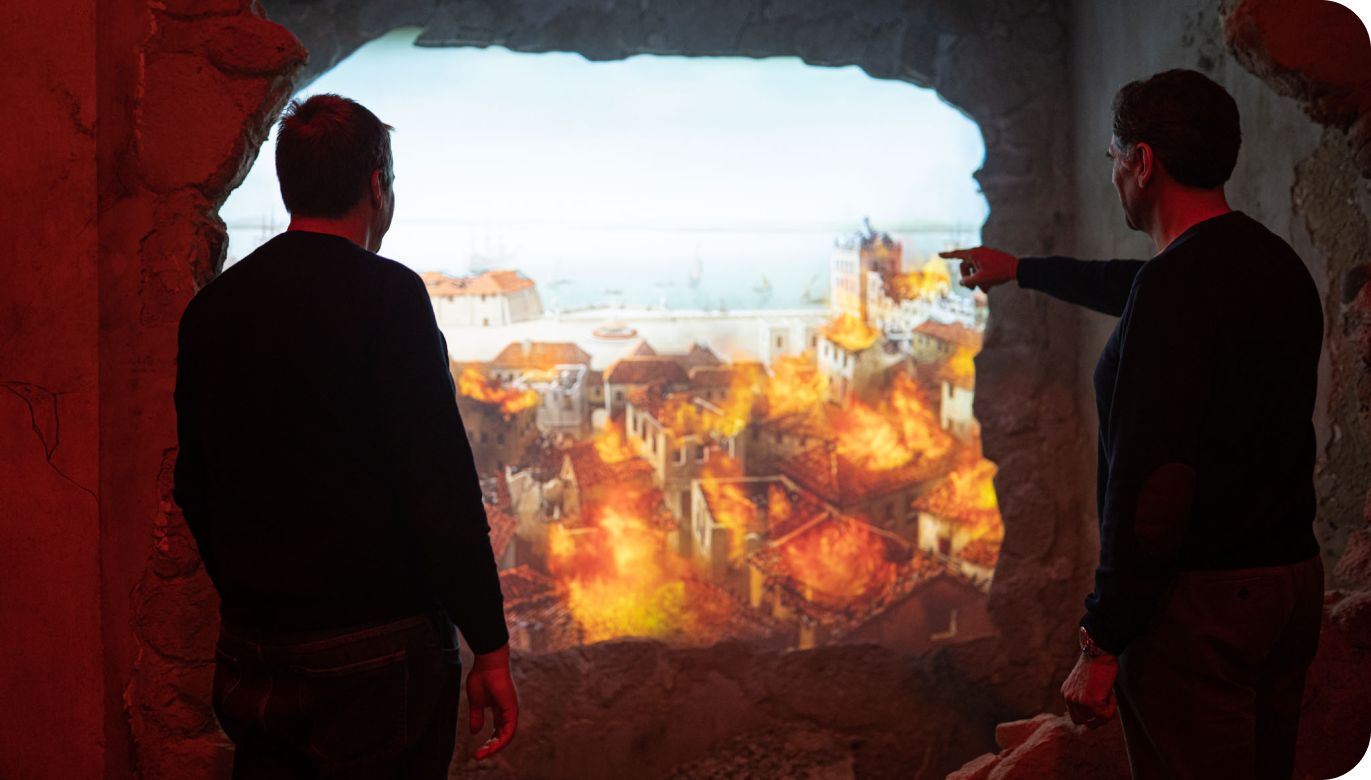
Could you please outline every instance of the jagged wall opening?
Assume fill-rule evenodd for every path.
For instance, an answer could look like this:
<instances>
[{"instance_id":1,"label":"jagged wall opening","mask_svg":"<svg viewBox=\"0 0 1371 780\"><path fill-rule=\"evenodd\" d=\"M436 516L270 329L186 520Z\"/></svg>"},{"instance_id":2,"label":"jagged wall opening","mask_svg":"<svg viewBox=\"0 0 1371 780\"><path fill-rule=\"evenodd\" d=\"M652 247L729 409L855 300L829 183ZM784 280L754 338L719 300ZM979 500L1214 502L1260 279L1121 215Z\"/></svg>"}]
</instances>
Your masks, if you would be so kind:
<instances>
[{"instance_id":1,"label":"jagged wall opening","mask_svg":"<svg viewBox=\"0 0 1371 780\"><path fill-rule=\"evenodd\" d=\"M516 51L570 51L598 60L641 54L796 56L814 65L859 65L872 75L930 87L977 122L986 143L986 161L976 176L991 208L982 239L1023 255L1071 252L1070 187L1064 163L1068 137L1061 9L1054 3L919 2L896 8L881 2L788 7L769 3L705 4L683 1L651 6L634 2L589 7L548 2L440 6L379 3L272 3L266 11L301 37L313 52L309 67L296 79L302 51L243 6L169 3L151 10L136 168L139 190L111 193L112 207L149 191L155 201L137 215L152 227L138 243L142 256L163 258L164 269L143 276L169 293L153 306L145 290L141 325L174 337L176 317L193 288L172 278L189 266L196 288L208 280L224 260L223 226L213 212L243 176L285 96L365 41L402 25L423 25L422 45L500 45ZM1074 402L1075 311L1012 289L994 290L984 348L976 362L978 389L975 412L982 425L986 456L1000 465L996 484L1006 531L989 607L995 634L916 662L896 656L889 662L914 677L919 703L969 722L967 739L946 743L889 729L855 760L933 772L954 764L989 734L989 724L1004 714L1025 714L1051 705L1072 655L1072 635L1089 572L1088 449ZM157 544L136 583L127 615L143 649L125 695L144 776L181 776L191 766L225 762L204 705L214 600L166 488L174 449L162 454ZM680 728L679 711L644 720L640 710L619 726L635 741L648 731L671 734L674 744L704 748L759 724L758 706L784 724L862 731L849 715L823 716L809 704L772 708L777 691L759 690L742 698L725 696L732 724L701 733ZM592 764L557 765L566 741L582 735L554 730L509 757L531 775L589 776ZM836 669L833 655L816 651L790 656L764 655L762 665L800 665L787 676L798 686ZM610 644L577 650L591 674L613 668L622 652ZM882 692L881 676L861 673L847 682L854 692ZM728 656L724 648L668 652L670 665L696 666L692 652ZM527 710L556 709L532 686ZM636 691L630 680L611 675L610 689ZM163 706L169 695L186 705L170 713ZM614 761L633 755L608 746ZM129 437L139 441L157 433L146 429Z\"/></svg>"},{"instance_id":2,"label":"jagged wall opening","mask_svg":"<svg viewBox=\"0 0 1371 780\"><path fill-rule=\"evenodd\" d=\"M564 53L526 54L497 49L414 47L420 29L404 28L373 40L296 95L336 93L354 97L395 127L398 210L381 251L425 275L448 346L458 398L483 485L516 648L537 653L631 635L698 647L733 638L781 648L874 641L913 654L991 633L985 601L1004 532L972 408L974 365L988 313L986 297L959 286L939 250L977 245L985 206L971 175L985 156L977 128L927 89L867 76L856 68L814 68L791 58L689 58L643 55L602 64ZM286 223L269 150L220 209L229 233L227 267L281 230ZM655 371L671 388L623 387L633 371Z\"/></svg>"}]
</instances>

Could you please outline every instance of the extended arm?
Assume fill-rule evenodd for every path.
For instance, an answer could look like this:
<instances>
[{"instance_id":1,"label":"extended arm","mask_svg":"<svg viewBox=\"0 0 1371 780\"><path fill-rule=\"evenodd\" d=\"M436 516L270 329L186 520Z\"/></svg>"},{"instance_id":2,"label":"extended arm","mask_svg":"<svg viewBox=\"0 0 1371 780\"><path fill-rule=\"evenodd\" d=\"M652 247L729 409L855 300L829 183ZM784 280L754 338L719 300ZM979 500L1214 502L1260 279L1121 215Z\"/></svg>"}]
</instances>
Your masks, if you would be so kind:
<instances>
[{"instance_id":1,"label":"extended arm","mask_svg":"<svg viewBox=\"0 0 1371 780\"><path fill-rule=\"evenodd\" d=\"M1097 644L1116 656L1146 628L1171 577L1190 524L1196 484L1201 427L1210 398L1216 339L1207 309L1193 284L1172 266L1140 277L1120 326L1121 341L1117 377L1107 422L1102 420L1109 470L1100 528L1101 548L1095 591L1086 600L1087 613L1081 621Z\"/></svg>"},{"instance_id":2,"label":"extended arm","mask_svg":"<svg viewBox=\"0 0 1371 780\"><path fill-rule=\"evenodd\" d=\"M1051 256L1047 257L1025 257L1020 259L1017 271L1018 284L1023 288L1039 290L1066 302L1084 306L1095 311L1115 316L1121 316L1127 303L1134 279L1146 261L1136 260L1110 260L1096 261Z\"/></svg>"},{"instance_id":3,"label":"extended arm","mask_svg":"<svg viewBox=\"0 0 1371 780\"><path fill-rule=\"evenodd\" d=\"M473 457L456 404L455 390L448 368L446 349L421 278L413 274L395 294L392 310L376 344L371 379L384 449L398 489L402 521L415 543L423 580L434 590L476 655L494 652L508 642L497 570L488 535L489 531Z\"/></svg>"}]
</instances>

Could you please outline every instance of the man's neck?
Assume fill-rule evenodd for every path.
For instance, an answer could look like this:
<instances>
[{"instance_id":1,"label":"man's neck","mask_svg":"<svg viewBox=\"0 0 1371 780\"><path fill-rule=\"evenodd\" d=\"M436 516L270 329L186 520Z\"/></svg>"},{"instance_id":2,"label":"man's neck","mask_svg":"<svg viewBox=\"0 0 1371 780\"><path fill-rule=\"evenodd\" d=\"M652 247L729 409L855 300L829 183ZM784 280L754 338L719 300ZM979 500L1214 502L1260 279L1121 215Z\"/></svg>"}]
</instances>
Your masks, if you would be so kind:
<instances>
[{"instance_id":1,"label":"man's neck","mask_svg":"<svg viewBox=\"0 0 1371 780\"><path fill-rule=\"evenodd\" d=\"M370 229L365 220L346 217L335 219L296 216L292 216L287 231L301 231L319 233L338 236L344 238L365 249L369 249L368 243L370 235Z\"/></svg>"},{"instance_id":2,"label":"man's neck","mask_svg":"<svg viewBox=\"0 0 1371 780\"><path fill-rule=\"evenodd\" d=\"M1159 200L1154 213L1151 228L1147 231L1153 239L1159 254L1187 230L1200 222L1232 211L1222 188L1214 190L1193 190L1178 188Z\"/></svg>"}]
</instances>

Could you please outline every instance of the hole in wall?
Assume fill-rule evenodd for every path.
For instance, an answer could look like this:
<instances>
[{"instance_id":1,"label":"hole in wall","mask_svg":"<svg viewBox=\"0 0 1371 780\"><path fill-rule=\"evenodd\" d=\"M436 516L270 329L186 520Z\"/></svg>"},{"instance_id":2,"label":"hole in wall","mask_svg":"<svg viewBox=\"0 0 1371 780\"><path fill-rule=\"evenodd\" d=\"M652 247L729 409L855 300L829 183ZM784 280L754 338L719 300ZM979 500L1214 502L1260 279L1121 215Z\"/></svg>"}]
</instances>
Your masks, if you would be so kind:
<instances>
[{"instance_id":1,"label":"hole in wall","mask_svg":"<svg viewBox=\"0 0 1371 780\"><path fill-rule=\"evenodd\" d=\"M402 28L359 49L302 93L335 92L356 98L395 128L397 216L380 252L423 273L450 349L455 387L487 499L513 640L523 650L543 651L623 636L645 636L688 645L737 639L780 648L868 640L915 653L993 633L984 604L1003 531L971 404L987 302L964 291L937 250L977 244L987 208L970 175L985 157L977 126L923 88L872 79L856 68L814 68L793 59L639 57L594 64L574 54L519 54L496 48L416 49L416 30ZM287 225L272 166L272 136L252 172L219 211L229 227L229 267Z\"/></svg>"}]
</instances>

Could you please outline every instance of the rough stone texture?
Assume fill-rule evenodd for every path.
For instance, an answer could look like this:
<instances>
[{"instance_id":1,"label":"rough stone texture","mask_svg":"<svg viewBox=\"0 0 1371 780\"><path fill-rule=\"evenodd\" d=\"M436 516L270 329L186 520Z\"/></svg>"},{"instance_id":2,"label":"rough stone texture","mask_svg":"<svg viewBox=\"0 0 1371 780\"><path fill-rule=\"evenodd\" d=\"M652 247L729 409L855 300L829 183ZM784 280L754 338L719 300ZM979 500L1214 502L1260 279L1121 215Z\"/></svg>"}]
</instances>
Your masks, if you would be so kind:
<instances>
[{"instance_id":1,"label":"rough stone texture","mask_svg":"<svg viewBox=\"0 0 1371 780\"><path fill-rule=\"evenodd\" d=\"M966 697L960 684L937 667L877 646L850 646L781 653L757 650L741 644L723 644L707 649L673 649L652 641L623 640L515 659L515 678L521 694L520 736L494 761L477 763L467 758L485 739L484 733L461 743L453 767L453 777L523 778L696 777L815 778L942 778L970 755L988 749L995 712L991 701Z\"/></svg>"},{"instance_id":2,"label":"rough stone texture","mask_svg":"<svg viewBox=\"0 0 1371 780\"><path fill-rule=\"evenodd\" d=\"M1306 681L1294 778L1298 780L1318 780L1346 775L1366 753L1371 734L1371 709L1365 705L1367 692L1371 690L1371 590L1348 594L1334 591L1327 595L1319 650ZM1043 714L1029 720L999 725L995 739L1002 751L981 756L948 776L948 780L1093 780L1128 777L1126 753L1117 719L1095 733L1073 727L1065 716Z\"/></svg>"},{"instance_id":3,"label":"rough stone texture","mask_svg":"<svg viewBox=\"0 0 1371 780\"><path fill-rule=\"evenodd\" d=\"M1335 578L1346 583L1350 586L1362 589L1371 589L1371 533L1363 530L1353 532L1348 536L1346 550L1335 568Z\"/></svg>"},{"instance_id":4,"label":"rough stone texture","mask_svg":"<svg viewBox=\"0 0 1371 780\"><path fill-rule=\"evenodd\" d=\"M1367 193L1368 181L1359 178L1341 131L1329 127L1317 148L1298 164L1292 197L1296 211L1303 215L1311 239L1326 260L1325 349L1328 356L1327 409L1332 431L1321 454L1316 474L1320 505L1319 519L1316 528L1332 585L1354 586L1352 582L1339 581L1344 568L1338 565L1351 533L1366 527L1371 473L1371 416L1367 412L1371 389L1367 348L1371 343L1371 292L1365 284L1366 259L1371 256L1371 221L1358 196Z\"/></svg>"},{"instance_id":5,"label":"rough stone texture","mask_svg":"<svg viewBox=\"0 0 1371 780\"><path fill-rule=\"evenodd\" d=\"M1116 780L1129 777L1129 769L1122 731L1117 718L1095 731L1075 726L1066 715L1041 714L1033 719L1000 725L996 735L1002 751L979 757L947 776L947 780L1065 780L1077 778L1096 780ZM1008 740L1000 740L999 733L1004 733Z\"/></svg>"},{"instance_id":6,"label":"rough stone texture","mask_svg":"<svg viewBox=\"0 0 1371 780\"><path fill-rule=\"evenodd\" d=\"M306 56L288 31L263 19L259 5L225 3L111 3L102 8L99 164L99 303L91 306L100 314L100 484L102 539L106 759L108 776L152 778L227 777L230 748L208 708L218 600L170 493L176 438L171 392L174 379L177 322L186 303L223 262L224 230L214 210L250 167Z\"/></svg>"},{"instance_id":7,"label":"rough stone texture","mask_svg":"<svg viewBox=\"0 0 1371 780\"><path fill-rule=\"evenodd\" d=\"M1348 144L1363 176L1371 176L1371 52L1366 27L1347 6L1334 2L1282 2L1278 0L1243 0L1230 6L1224 25L1225 39L1231 52L1244 67L1261 78L1280 94L1295 98L1316 123L1346 131Z\"/></svg>"}]
</instances>

